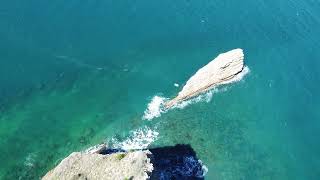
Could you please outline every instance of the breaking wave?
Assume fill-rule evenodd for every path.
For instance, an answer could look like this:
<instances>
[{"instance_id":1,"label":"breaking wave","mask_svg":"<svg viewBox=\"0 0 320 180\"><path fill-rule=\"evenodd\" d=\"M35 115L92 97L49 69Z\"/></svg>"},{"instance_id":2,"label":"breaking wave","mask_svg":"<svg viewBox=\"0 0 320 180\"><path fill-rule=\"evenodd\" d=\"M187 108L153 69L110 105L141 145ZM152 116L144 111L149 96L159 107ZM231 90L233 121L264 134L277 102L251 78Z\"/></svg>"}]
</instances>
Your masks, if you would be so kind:
<instances>
[{"instance_id":1,"label":"breaking wave","mask_svg":"<svg viewBox=\"0 0 320 180\"><path fill-rule=\"evenodd\" d=\"M188 106L189 105L201 102L208 102L206 103L210 102L213 96L213 94L219 92L219 89L218 88L214 88L210 90L205 93L203 93L199 95L198 96L185 101L180 102L173 106L172 108L175 108L182 109Z\"/></svg>"},{"instance_id":2,"label":"breaking wave","mask_svg":"<svg viewBox=\"0 0 320 180\"><path fill-rule=\"evenodd\" d=\"M143 119L146 120L152 120L153 118L160 117L162 112L163 114L166 111L164 107L163 108L164 102L165 102L169 99L167 98L158 96L154 96L151 101L148 105L147 109L144 112Z\"/></svg>"},{"instance_id":3,"label":"breaking wave","mask_svg":"<svg viewBox=\"0 0 320 180\"><path fill-rule=\"evenodd\" d=\"M165 102L169 100L169 98L162 97L158 96L154 96L148 105L147 109L144 112L144 114L142 118L143 120L147 120L151 121L153 119L161 116L161 114L166 113L169 109L166 109L164 106ZM213 94L219 91L217 88L213 88L215 89L210 90L207 92L197 96L197 97L184 101L180 102L171 108L170 109L179 108L177 109L182 109L191 104L192 104L205 101L206 102L210 102L212 98Z\"/></svg>"},{"instance_id":4,"label":"breaking wave","mask_svg":"<svg viewBox=\"0 0 320 180\"><path fill-rule=\"evenodd\" d=\"M193 173L197 173L194 175L199 178L200 178L204 177L207 173L208 172L208 168L203 164L201 160L196 159L192 156L188 157L184 157L183 161L183 165L184 165L181 169L177 169L179 172L185 176L189 176L189 177L193 175Z\"/></svg>"},{"instance_id":5,"label":"breaking wave","mask_svg":"<svg viewBox=\"0 0 320 180\"><path fill-rule=\"evenodd\" d=\"M120 141L116 138L112 138L108 144L111 145L111 148L127 150L137 150L146 149L150 144L156 140L159 134L157 131L145 126L145 127L137 129L138 130L131 131L129 137L122 141Z\"/></svg>"}]
</instances>

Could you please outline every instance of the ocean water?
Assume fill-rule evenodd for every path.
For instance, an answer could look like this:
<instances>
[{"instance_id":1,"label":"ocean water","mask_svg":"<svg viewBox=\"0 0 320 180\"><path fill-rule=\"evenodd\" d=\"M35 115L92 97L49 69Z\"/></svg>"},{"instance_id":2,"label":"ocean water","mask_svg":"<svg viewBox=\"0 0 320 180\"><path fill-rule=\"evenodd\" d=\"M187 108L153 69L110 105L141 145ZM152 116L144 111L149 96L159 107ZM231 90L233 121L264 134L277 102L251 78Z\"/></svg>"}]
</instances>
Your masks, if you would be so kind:
<instances>
[{"instance_id":1,"label":"ocean water","mask_svg":"<svg viewBox=\"0 0 320 180\"><path fill-rule=\"evenodd\" d=\"M0 179L39 179L71 152L83 150L100 142L107 142L112 148L133 149L172 146L178 144L186 144L192 147L208 170L204 179L320 179L320 98L318 94L320 90L320 2L315 0L301 0L195 1L188 0L170 1L117 1L103 0L81 1L46 1L34 0L24 1L13 0L2 2L0 8ZM220 87L167 111L161 110L161 103L177 94L189 77L218 54L236 48L243 48L248 72L240 81Z\"/></svg>"}]
</instances>

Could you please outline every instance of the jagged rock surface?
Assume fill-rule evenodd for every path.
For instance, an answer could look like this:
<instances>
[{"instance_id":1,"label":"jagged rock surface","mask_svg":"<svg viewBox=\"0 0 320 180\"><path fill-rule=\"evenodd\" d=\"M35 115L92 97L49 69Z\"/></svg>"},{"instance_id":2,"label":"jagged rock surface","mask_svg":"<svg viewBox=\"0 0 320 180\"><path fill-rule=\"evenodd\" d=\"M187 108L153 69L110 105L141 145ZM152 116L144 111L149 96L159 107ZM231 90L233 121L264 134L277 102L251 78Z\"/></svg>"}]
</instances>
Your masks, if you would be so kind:
<instances>
[{"instance_id":1,"label":"jagged rock surface","mask_svg":"<svg viewBox=\"0 0 320 180\"><path fill-rule=\"evenodd\" d=\"M122 152L105 155L100 154L96 153L84 152L75 152L71 154L66 158L62 160L60 164L52 170L47 173L42 179L45 180L51 180L55 179L68 180L85 179L92 180L99 180L103 179L108 180L115 180L134 179L141 180L148 179L149 175L152 171L153 167L148 156L149 151L137 151L133 152L128 152L124 153Z\"/></svg>"},{"instance_id":2,"label":"jagged rock surface","mask_svg":"<svg viewBox=\"0 0 320 180\"><path fill-rule=\"evenodd\" d=\"M244 55L242 49L235 49L221 54L205 66L200 69L188 80L183 88L179 93L177 97L167 102L165 105L166 108L169 108L184 100L194 97L206 91L219 85L228 83L238 74L244 69Z\"/></svg>"}]
</instances>

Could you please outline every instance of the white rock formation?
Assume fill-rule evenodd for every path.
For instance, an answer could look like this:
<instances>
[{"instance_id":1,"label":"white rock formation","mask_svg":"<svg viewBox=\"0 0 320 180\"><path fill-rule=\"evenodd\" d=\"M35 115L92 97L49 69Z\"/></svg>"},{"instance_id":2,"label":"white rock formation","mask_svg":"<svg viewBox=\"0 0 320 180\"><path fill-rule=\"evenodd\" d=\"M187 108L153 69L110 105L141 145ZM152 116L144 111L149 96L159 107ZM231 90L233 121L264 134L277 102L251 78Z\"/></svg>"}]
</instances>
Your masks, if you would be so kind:
<instances>
[{"instance_id":1,"label":"white rock formation","mask_svg":"<svg viewBox=\"0 0 320 180\"><path fill-rule=\"evenodd\" d=\"M87 151L88 152L75 152L71 154L63 160L62 160L60 164L52 170L47 173L42 179L45 180L53 180L57 179L72 180L80 179L97 180L122 180L126 179L143 180L148 179L149 175L152 171L153 167L148 156L149 151L140 151L121 153L116 153L105 155L95 153L91 153Z\"/></svg>"},{"instance_id":2,"label":"white rock formation","mask_svg":"<svg viewBox=\"0 0 320 180\"><path fill-rule=\"evenodd\" d=\"M219 85L224 84L231 82L234 77L238 74L243 71L244 67L244 55L242 49L235 49L219 55L205 66L200 69L188 80L183 88L178 94L178 96L164 104L166 105L164 107L169 108L175 105L180 102L196 96L206 91Z\"/></svg>"}]
</instances>

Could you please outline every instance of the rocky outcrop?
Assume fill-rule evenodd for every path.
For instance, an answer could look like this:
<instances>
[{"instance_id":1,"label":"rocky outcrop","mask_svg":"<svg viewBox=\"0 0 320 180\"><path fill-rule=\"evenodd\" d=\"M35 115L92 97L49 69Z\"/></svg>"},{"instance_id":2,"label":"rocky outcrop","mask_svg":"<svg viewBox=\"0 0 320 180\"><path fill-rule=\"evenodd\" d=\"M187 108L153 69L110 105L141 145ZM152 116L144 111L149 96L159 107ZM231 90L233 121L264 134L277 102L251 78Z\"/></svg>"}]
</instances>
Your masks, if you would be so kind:
<instances>
[{"instance_id":1,"label":"rocky outcrop","mask_svg":"<svg viewBox=\"0 0 320 180\"><path fill-rule=\"evenodd\" d=\"M47 180L83 180L110 179L115 180L136 179L140 180L149 179L192 179L203 180L208 170L206 166L197 157L196 153L190 145L178 144L174 146L169 146L153 148L146 150L138 150L127 152L117 149L107 149L105 145L101 144L90 148L84 152L75 152L70 155L60 162L60 164L52 170L47 173L42 179Z\"/></svg>"},{"instance_id":2,"label":"rocky outcrop","mask_svg":"<svg viewBox=\"0 0 320 180\"><path fill-rule=\"evenodd\" d=\"M148 179L149 175L152 171L153 167L148 156L151 152L147 151L123 152L118 152L110 154L100 154L105 150L98 146L98 149L91 149L85 152L75 152L71 154L63 160L62 160L60 164L52 170L47 173L42 179L45 180L61 179L72 180L80 179L97 180L103 179L108 180L114 180L135 179L139 180Z\"/></svg>"},{"instance_id":3,"label":"rocky outcrop","mask_svg":"<svg viewBox=\"0 0 320 180\"><path fill-rule=\"evenodd\" d=\"M219 85L224 84L231 82L234 77L243 71L244 67L244 55L242 49L235 49L219 55L205 66L198 70L186 83L182 90L178 94L178 96L164 104L166 105L164 107L169 108L184 100L194 97L206 91Z\"/></svg>"}]
</instances>

